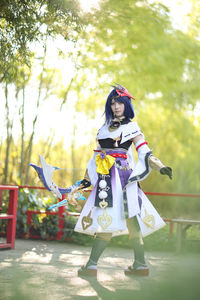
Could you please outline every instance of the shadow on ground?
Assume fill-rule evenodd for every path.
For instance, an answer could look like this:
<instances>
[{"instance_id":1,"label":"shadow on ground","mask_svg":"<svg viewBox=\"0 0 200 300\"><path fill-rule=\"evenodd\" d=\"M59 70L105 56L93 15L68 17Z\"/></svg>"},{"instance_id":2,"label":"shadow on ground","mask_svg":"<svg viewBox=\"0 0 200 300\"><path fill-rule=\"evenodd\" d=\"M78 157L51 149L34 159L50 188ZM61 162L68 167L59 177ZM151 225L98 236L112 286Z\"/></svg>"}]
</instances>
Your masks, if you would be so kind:
<instances>
[{"instance_id":1,"label":"shadow on ground","mask_svg":"<svg viewBox=\"0 0 200 300\"><path fill-rule=\"evenodd\" d=\"M147 259L150 269L150 276L145 278L135 277L128 277L124 275L123 269L132 262L132 254L130 250L118 248L108 248L100 259L97 279L85 279L77 277L77 270L81 265L85 263L90 252L90 248L66 243L39 241L21 240L17 240L15 250L4 250L0 251L0 299L3 300L11 299L15 300L66 299L120 299L124 300L128 299L153 300L157 299L166 300L170 299L183 300L194 300L199 299L200 291L200 286L199 282L200 274L200 254L191 255L187 254L177 256L173 253L147 253Z\"/></svg>"}]
</instances>

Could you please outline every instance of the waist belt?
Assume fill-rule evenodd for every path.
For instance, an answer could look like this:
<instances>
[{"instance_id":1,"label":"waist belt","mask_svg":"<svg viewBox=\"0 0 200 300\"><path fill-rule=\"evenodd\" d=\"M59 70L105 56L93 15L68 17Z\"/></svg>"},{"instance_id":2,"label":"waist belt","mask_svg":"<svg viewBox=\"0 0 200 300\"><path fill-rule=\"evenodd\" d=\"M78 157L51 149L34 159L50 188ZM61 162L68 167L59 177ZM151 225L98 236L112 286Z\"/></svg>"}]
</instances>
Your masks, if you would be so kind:
<instances>
[{"instance_id":1,"label":"waist belt","mask_svg":"<svg viewBox=\"0 0 200 300\"><path fill-rule=\"evenodd\" d=\"M127 154L117 153L110 153L107 155L109 155L116 158L122 158L127 159ZM102 152L102 150L94 150L94 152Z\"/></svg>"},{"instance_id":2,"label":"waist belt","mask_svg":"<svg viewBox=\"0 0 200 300\"><path fill-rule=\"evenodd\" d=\"M112 155L110 156L117 158L122 158L127 159L127 155L125 154L115 153L113 153L108 155Z\"/></svg>"}]
</instances>

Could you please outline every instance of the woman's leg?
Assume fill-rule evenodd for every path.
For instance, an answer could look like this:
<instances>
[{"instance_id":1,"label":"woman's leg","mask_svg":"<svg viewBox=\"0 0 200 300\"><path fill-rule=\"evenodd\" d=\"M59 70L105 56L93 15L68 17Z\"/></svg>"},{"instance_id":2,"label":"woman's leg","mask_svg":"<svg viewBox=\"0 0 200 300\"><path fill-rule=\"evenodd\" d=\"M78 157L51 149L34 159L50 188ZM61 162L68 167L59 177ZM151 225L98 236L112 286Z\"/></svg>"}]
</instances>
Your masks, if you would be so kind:
<instances>
[{"instance_id":1,"label":"woman's leg","mask_svg":"<svg viewBox=\"0 0 200 300\"><path fill-rule=\"evenodd\" d=\"M97 234L94 240L93 246L91 252L90 257L85 267L87 268L91 266L97 266L97 263L101 255L107 246L112 236L112 234L110 233L97 233Z\"/></svg>"},{"instance_id":2,"label":"woman's leg","mask_svg":"<svg viewBox=\"0 0 200 300\"><path fill-rule=\"evenodd\" d=\"M149 271L145 261L144 250L144 246L142 237L139 225L136 217L131 218L127 219L127 225L129 232L129 239L132 247L134 251L134 262L132 266L128 268L130 269L128 270L132 269L132 273L141 273L141 275L148 275L148 273Z\"/></svg>"},{"instance_id":3,"label":"woman's leg","mask_svg":"<svg viewBox=\"0 0 200 300\"><path fill-rule=\"evenodd\" d=\"M95 237L93 245L89 259L86 265L81 267L78 272L79 275L95 276L97 273L97 264L100 257L103 252L108 244L112 236L112 234L110 233L97 233L96 237Z\"/></svg>"}]
</instances>

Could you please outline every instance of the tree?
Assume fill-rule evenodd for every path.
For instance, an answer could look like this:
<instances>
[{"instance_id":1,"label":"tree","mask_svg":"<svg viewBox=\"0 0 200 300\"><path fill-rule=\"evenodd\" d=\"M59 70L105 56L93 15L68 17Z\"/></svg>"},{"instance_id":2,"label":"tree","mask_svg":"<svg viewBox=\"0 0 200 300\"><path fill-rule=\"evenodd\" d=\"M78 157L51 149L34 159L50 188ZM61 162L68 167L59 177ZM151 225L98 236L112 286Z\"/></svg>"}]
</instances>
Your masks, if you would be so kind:
<instances>
[{"instance_id":1,"label":"tree","mask_svg":"<svg viewBox=\"0 0 200 300\"><path fill-rule=\"evenodd\" d=\"M25 0L21 1L17 0L2 0L0 4L0 71L0 82L3 81L6 77L10 77L10 73L13 64L16 60L23 64L31 65L32 52L30 46L32 42L44 43L44 39L46 35L54 37L61 34L66 40L73 40L75 37L74 32L79 32L80 29L83 23L81 17L80 19L78 2L69 0L37 0L33 1Z\"/></svg>"},{"instance_id":2,"label":"tree","mask_svg":"<svg viewBox=\"0 0 200 300\"><path fill-rule=\"evenodd\" d=\"M190 12L187 15L188 25L188 29L187 31L188 35L189 35L198 40L199 40L199 34L200 24L199 20L200 10L200 2L197 0L190 0L191 8Z\"/></svg>"},{"instance_id":3,"label":"tree","mask_svg":"<svg viewBox=\"0 0 200 300\"><path fill-rule=\"evenodd\" d=\"M7 140L4 170L4 182L7 182L8 174L8 166L12 139L13 119L10 112L10 107L8 91L8 86L15 86L16 94L16 109L19 109L20 122L21 126L21 150L19 176L21 183L28 180L28 169L24 169L24 162L30 163L33 142L38 114L36 113L33 123L33 130L28 145L25 150L24 112L25 102L25 89L30 78L31 69L34 58L33 46L38 44L43 47L45 52L47 39L50 37L62 36L67 41L75 42L76 37L83 24L83 20L80 16L78 2L69 0L61 0L57 1L53 0L39 0L33 1L23 0L25 1L11 0L7 1L3 0L0 4L0 85L4 88L6 116ZM48 81L51 76L44 77L45 69L43 60L43 65L41 75L37 101L36 105L38 110L41 100L41 91L44 87L48 90ZM23 179L21 174L24 173L25 177ZM29 73L28 78L25 77ZM22 96L20 93L22 90Z\"/></svg>"},{"instance_id":4,"label":"tree","mask_svg":"<svg viewBox=\"0 0 200 300\"><path fill-rule=\"evenodd\" d=\"M81 63L84 67L86 80L81 89L88 89L88 82L91 78L92 84L95 79L97 84L92 86L90 93L85 102L85 110L91 102L91 107L95 108L91 99L100 93L96 106L102 108L109 90L108 84L119 83L127 87L136 98L134 105L136 113L136 119L143 130L149 143L154 149L156 155L167 164L171 165L175 174L172 182L165 180L157 174L149 178L144 184L147 190L198 192L199 188L199 173L197 168L199 161L197 141L199 140L199 118L194 121L195 108L200 98L199 74L200 68L199 60L200 52L200 46L197 28L198 28L197 15L193 24L194 34L189 31L185 33L179 30L174 29L169 17L169 8L157 2L152 4L145 0L139 1L121 0L117 1L109 0L100 2L100 8L88 16L88 26L82 36L81 45ZM85 99L79 99L78 104L83 104Z\"/></svg>"},{"instance_id":5,"label":"tree","mask_svg":"<svg viewBox=\"0 0 200 300\"><path fill-rule=\"evenodd\" d=\"M169 18L169 9L163 5L158 3L149 4L146 0L138 1L134 0L118 0L116 6L116 1L112 0L100 2L100 9L88 17L89 26L85 32L84 55L82 55L82 63L92 74L96 72L98 78L98 86L102 80L110 82L119 82L124 85L134 93L140 102L149 99L149 95L153 95L162 105L170 106L168 105L177 106L181 109L186 108L188 104L195 105L199 98L200 89L199 82L199 67L200 46L198 41L184 33L173 28Z\"/></svg>"}]
</instances>

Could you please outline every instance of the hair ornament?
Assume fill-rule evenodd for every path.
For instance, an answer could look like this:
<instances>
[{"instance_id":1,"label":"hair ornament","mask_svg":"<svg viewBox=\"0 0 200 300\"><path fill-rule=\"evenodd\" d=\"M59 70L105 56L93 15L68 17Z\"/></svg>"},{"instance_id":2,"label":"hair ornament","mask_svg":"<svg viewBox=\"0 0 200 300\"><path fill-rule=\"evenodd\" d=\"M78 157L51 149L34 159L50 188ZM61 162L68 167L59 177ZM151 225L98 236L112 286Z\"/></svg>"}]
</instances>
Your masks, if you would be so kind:
<instances>
[{"instance_id":1,"label":"hair ornament","mask_svg":"<svg viewBox=\"0 0 200 300\"><path fill-rule=\"evenodd\" d=\"M135 99L128 91L128 90L119 84L116 84L116 86L113 85L112 87L116 90L117 94L121 97L127 96L128 97L131 99L132 99L136 100Z\"/></svg>"}]
</instances>

